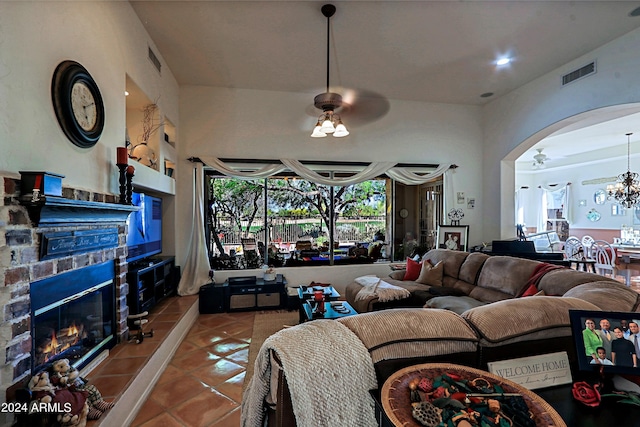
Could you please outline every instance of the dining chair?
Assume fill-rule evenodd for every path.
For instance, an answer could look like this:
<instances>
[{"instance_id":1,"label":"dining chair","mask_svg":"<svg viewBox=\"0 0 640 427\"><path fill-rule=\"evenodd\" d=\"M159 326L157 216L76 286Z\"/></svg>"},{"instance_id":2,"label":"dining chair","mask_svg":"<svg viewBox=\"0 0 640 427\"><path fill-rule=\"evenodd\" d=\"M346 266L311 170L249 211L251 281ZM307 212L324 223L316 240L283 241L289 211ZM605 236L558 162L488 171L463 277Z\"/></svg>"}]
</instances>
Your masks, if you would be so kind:
<instances>
[{"instance_id":1,"label":"dining chair","mask_svg":"<svg viewBox=\"0 0 640 427\"><path fill-rule=\"evenodd\" d=\"M595 261L594 267L597 274L605 276L610 276L615 279L619 275L624 277L626 286L630 286L630 275L631 271L627 269L618 269L616 262L617 256L615 249L610 243L603 240L595 240L591 247L591 252Z\"/></svg>"},{"instance_id":2,"label":"dining chair","mask_svg":"<svg viewBox=\"0 0 640 427\"><path fill-rule=\"evenodd\" d=\"M593 257L591 253L591 249L592 245L595 240L592 236L588 235L586 235L582 237L581 242L585 252L585 257L589 258L593 258Z\"/></svg>"},{"instance_id":3,"label":"dining chair","mask_svg":"<svg viewBox=\"0 0 640 427\"><path fill-rule=\"evenodd\" d=\"M581 242L578 238L574 236L570 236L565 240L564 245L564 253L566 259L576 259L579 255L582 249L583 252L583 247Z\"/></svg>"},{"instance_id":4,"label":"dining chair","mask_svg":"<svg viewBox=\"0 0 640 427\"><path fill-rule=\"evenodd\" d=\"M255 238L241 238L241 242L243 250L243 255L245 266L245 268L260 268L262 261L261 257L258 252L258 246Z\"/></svg>"},{"instance_id":5,"label":"dining chair","mask_svg":"<svg viewBox=\"0 0 640 427\"><path fill-rule=\"evenodd\" d=\"M565 261L566 260L570 262L569 266L578 270L580 265L578 261L582 258L584 251L581 240L574 236L570 236L565 240L563 249Z\"/></svg>"}]
</instances>

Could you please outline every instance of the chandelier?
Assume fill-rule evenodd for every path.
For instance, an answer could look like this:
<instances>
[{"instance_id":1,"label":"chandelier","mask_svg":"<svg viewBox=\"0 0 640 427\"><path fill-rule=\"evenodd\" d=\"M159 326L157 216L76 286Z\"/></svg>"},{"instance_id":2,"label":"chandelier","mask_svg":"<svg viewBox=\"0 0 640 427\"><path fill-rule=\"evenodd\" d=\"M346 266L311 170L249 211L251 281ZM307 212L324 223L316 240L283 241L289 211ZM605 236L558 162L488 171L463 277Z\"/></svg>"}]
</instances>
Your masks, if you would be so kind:
<instances>
[{"instance_id":1,"label":"chandelier","mask_svg":"<svg viewBox=\"0 0 640 427\"><path fill-rule=\"evenodd\" d=\"M314 99L314 106L324 112L319 118L311 136L316 138L325 137L329 134L333 134L334 137L343 137L349 134L339 115L334 111L342 105L342 97L338 94L329 92L330 72L330 19L334 14L336 10L335 6L331 4L324 4L321 9L322 14L327 18L327 64L326 93L319 94Z\"/></svg>"},{"instance_id":2,"label":"chandelier","mask_svg":"<svg viewBox=\"0 0 640 427\"><path fill-rule=\"evenodd\" d=\"M617 181L615 185L608 184L607 189L608 199L615 199L616 202L628 208L632 208L640 202L640 183L638 180L638 174L630 171L630 137L633 133L627 133L626 135L628 139L627 156L628 163L627 172L621 174L617 177Z\"/></svg>"}]
</instances>

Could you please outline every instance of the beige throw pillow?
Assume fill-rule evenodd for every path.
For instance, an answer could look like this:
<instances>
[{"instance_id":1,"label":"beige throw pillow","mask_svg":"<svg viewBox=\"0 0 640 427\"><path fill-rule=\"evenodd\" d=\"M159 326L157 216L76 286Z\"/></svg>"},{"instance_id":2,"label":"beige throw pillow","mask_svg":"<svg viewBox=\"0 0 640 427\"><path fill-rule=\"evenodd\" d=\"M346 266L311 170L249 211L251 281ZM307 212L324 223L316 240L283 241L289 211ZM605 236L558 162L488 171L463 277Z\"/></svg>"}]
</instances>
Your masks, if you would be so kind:
<instances>
[{"instance_id":1,"label":"beige throw pillow","mask_svg":"<svg viewBox=\"0 0 640 427\"><path fill-rule=\"evenodd\" d=\"M422 267L418 278L416 282L423 284L434 286L442 286L443 273L443 269L444 265L442 261L438 262L434 267L427 259L422 263Z\"/></svg>"}]
</instances>

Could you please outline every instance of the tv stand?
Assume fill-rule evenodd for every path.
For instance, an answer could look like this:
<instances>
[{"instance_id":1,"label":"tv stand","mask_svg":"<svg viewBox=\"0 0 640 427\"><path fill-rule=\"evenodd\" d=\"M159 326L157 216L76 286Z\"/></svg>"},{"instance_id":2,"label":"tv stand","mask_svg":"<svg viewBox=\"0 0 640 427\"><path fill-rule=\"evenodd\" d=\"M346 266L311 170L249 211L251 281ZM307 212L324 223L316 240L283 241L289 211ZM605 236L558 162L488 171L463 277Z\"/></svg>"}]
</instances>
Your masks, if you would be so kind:
<instances>
[{"instance_id":1,"label":"tv stand","mask_svg":"<svg viewBox=\"0 0 640 427\"><path fill-rule=\"evenodd\" d=\"M129 270L127 274L127 282L129 285L129 293L127 297L127 302L130 314L135 315L148 311L164 298L175 294L179 278L179 270L175 265L175 257L170 256L166 257L155 257L142 260L129 264Z\"/></svg>"}]
</instances>

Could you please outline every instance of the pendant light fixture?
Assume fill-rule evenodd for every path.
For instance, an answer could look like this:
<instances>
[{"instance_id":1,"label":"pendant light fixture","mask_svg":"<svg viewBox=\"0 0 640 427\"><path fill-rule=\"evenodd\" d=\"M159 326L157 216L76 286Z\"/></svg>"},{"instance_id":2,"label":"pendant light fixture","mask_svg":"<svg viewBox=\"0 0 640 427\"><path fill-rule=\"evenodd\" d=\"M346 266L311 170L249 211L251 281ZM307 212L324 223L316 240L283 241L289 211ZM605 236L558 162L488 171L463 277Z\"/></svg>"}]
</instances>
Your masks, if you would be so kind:
<instances>
[{"instance_id":1,"label":"pendant light fixture","mask_svg":"<svg viewBox=\"0 0 640 427\"><path fill-rule=\"evenodd\" d=\"M329 134L333 134L334 137L343 137L349 134L339 115L334 111L342 105L342 98L340 94L329 92L330 80L330 19L334 14L336 10L335 6L331 4L324 4L321 9L322 14L327 18L327 65L326 92L318 95L314 99L314 106L324 112L319 117L311 136L316 138L325 137Z\"/></svg>"},{"instance_id":2,"label":"pendant light fixture","mask_svg":"<svg viewBox=\"0 0 640 427\"><path fill-rule=\"evenodd\" d=\"M630 171L630 137L633 133L627 133L626 135L628 139L627 148L627 155L628 165L627 172L619 175L616 184L607 186L607 191L608 197L613 199L618 203L628 208L631 208L637 205L640 201L640 184L638 181L638 174Z\"/></svg>"}]
</instances>

